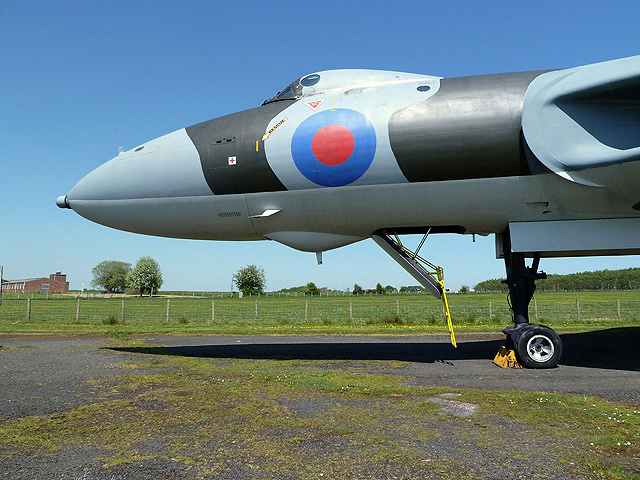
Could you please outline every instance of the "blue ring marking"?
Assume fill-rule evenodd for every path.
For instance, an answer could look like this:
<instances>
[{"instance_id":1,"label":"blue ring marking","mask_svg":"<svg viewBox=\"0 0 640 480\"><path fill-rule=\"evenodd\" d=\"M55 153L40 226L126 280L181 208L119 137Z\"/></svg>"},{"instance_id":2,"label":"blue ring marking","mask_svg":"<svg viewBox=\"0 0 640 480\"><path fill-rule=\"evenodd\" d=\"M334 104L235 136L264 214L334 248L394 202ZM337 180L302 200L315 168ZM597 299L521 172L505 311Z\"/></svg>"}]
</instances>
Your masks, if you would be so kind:
<instances>
[{"instance_id":1,"label":"blue ring marking","mask_svg":"<svg viewBox=\"0 0 640 480\"><path fill-rule=\"evenodd\" d=\"M299 124L292 137L291 144L291 153L296 166L305 177L316 184L330 187L346 185L353 182L359 178L367 171L373 160L376 149L376 136L374 128L370 122L363 114L351 109L337 109L333 110L325 110L312 115ZM315 135L320 129L333 124L344 126L351 132L354 138L354 148L352 153L346 161L338 165L331 166L320 162L315 156L312 150L312 142Z\"/></svg>"}]
</instances>

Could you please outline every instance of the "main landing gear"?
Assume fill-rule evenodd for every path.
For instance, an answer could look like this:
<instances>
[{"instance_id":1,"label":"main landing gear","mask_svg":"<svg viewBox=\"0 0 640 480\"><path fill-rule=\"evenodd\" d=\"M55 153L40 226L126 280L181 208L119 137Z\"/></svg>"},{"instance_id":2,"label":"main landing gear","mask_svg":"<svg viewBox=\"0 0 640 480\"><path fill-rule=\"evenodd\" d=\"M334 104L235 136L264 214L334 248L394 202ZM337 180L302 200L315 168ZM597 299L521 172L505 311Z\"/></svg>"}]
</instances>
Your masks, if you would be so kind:
<instances>
[{"instance_id":1,"label":"main landing gear","mask_svg":"<svg viewBox=\"0 0 640 480\"><path fill-rule=\"evenodd\" d=\"M562 356L562 341L556 332L547 326L529 323L528 308L536 288L534 280L547 278L545 272L537 272L540 258L536 253L531 267L526 267L524 253L512 252L509 231L508 229L503 235L503 249L507 278L504 282L508 285L510 302L514 325L507 327L502 331L507 335L506 348L514 351L519 362L525 367L538 369L555 367Z\"/></svg>"}]
</instances>

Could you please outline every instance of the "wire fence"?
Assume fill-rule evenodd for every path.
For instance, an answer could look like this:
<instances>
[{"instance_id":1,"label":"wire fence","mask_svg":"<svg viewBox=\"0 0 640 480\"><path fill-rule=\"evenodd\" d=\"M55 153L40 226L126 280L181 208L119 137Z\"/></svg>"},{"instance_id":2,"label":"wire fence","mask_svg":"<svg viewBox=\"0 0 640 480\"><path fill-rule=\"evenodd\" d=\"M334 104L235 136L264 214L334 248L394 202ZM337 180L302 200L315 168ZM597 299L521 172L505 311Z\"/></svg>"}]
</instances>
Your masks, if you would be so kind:
<instances>
[{"instance_id":1,"label":"wire fence","mask_svg":"<svg viewBox=\"0 0 640 480\"><path fill-rule=\"evenodd\" d=\"M440 301L425 296L405 297L315 297L281 298L265 297L248 299L194 298L140 298L136 297L118 298L75 298L71 297L45 298L4 298L0 310L0 323L36 322L95 325L107 324L158 325L168 324L257 325L268 326L301 325L403 324L414 325L435 325L444 324L443 307ZM531 322L553 324L610 320L630 322L640 321L640 299L604 298L581 298L533 299L529 312ZM511 315L507 301L473 295L450 297L450 311L455 324L501 324L511 322Z\"/></svg>"}]
</instances>

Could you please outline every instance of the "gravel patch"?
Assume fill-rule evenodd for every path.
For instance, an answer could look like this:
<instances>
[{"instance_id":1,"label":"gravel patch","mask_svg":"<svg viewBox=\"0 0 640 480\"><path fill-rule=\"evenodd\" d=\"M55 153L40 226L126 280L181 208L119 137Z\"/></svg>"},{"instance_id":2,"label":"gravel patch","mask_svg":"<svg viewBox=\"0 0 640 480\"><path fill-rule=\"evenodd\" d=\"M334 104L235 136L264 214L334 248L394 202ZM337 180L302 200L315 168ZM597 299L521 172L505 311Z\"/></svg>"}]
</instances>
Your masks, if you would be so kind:
<instances>
[{"instance_id":1,"label":"gravel patch","mask_svg":"<svg viewBox=\"0 0 640 480\"><path fill-rule=\"evenodd\" d=\"M428 398L428 401L439 405L440 410L440 414L463 418L468 418L473 416L479 409L479 405L470 403L447 399L460 394L450 394L446 393L436 397L432 397Z\"/></svg>"},{"instance_id":2,"label":"gravel patch","mask_svg":"<svg viewBox=\"0 0 640 480\"><path fill-rule=\"evenodd\" d=\"M278 399L278 403L286 407L296 415L301 418L311 418L325 413L332 407L332 403L324 399L289 398L286 399L282 398Z\"/></svg>"}]
</instances>

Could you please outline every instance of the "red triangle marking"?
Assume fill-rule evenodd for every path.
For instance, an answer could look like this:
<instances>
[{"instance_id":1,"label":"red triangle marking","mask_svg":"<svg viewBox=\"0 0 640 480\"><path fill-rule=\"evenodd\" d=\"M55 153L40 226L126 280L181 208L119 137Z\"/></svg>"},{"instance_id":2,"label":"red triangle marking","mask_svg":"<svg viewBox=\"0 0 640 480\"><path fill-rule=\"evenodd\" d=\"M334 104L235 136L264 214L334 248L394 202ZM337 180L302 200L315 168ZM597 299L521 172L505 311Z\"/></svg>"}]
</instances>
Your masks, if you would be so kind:
<instances>
[{"instance_id":1,"label":"red triangle marking","mask_svg":"<svg viewBox=\"0 0 640 480\"><path fill-rule=\"evenodd\" d=\"M310 102L306 102L305 105L312 109L314 112L317 111L318 107L323 103L325 99L321 99L321 100L312 101Z\"/></svg>"}]
</instances>

